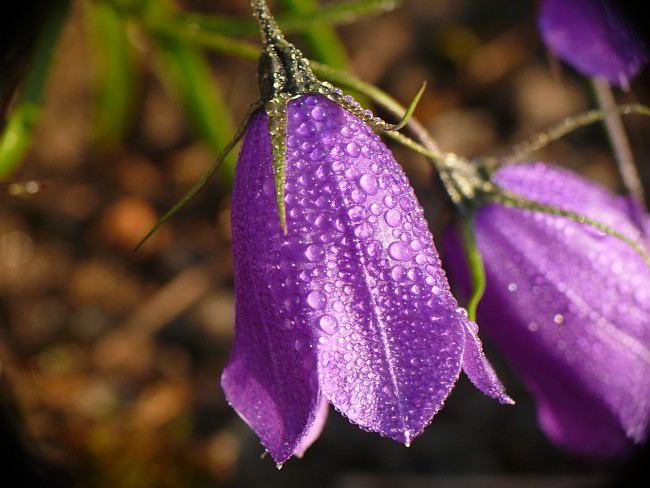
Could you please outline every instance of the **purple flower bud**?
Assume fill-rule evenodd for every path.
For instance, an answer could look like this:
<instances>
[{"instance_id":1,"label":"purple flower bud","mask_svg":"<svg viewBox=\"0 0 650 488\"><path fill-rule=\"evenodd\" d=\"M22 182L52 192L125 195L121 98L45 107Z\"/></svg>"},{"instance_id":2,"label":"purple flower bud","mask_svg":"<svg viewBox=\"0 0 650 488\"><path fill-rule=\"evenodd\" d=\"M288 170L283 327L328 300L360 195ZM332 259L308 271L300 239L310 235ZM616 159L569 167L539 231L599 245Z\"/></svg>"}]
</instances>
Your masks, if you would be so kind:
<instances>
[{"instance_id":1,"label":"purple flower bud","mask_svg":"<svg viewBox=\"0 0 650 488\"><path fill-rule=\"evenodd\" d=\"M486 292L478 308L479 323L507 358L536 400L540 426L552 440L570 450L590 455L610 455L623 453L632 441L641 442L647 437L650 418L650 269L638 252L621 240L565 218L490 203L477 210L475 225L477 243L485 264L487 285ZM616 196L566 170L536 163L501 167L493 177L497 184L527 198L576 212L604 223L634 239L642 239L634 221L635 210L628 199ZM449 272L454 276L464 276L467 285L467 264L458 237L451 231L447 236Z\"/></svg>"},{"instance_id":2,"label":"purple flower bud","mask_svg":"<svg viewBox=\"0 0 650 488\"><path fill-rule=\"evenodd\" d=\"M229 403L257 434L275 461L281 464L293 454L300 455L319 434L325 420L328 402L355 424L407 444L422 431L442 405L463 368L475 385L487 394L504 402L511 402L482 353L475 324L469 321L451 294L422 211L405 176L389 150L364 122L324 97L307 94L288 103L285 194L288 235L283 235L276 207L271 141L266 113L254 113L239 157L233 194L232 223L236 297L236 326L234 348L221 380Z\"/></svg>"},{"instance_id":3,"label":"purple flower bud","mask_svg":"<svg viewBox=\"0 0 650 488\"><path fill-rule=\"evenodd\" d=\"M612 84L625 87L630 79L636 76L648 59L647 47L622 15L614 2L606 0L542 0L538 23L544 41L552 50L577 70L588 76L603 76Z\"/></svg>"}]
</instances>

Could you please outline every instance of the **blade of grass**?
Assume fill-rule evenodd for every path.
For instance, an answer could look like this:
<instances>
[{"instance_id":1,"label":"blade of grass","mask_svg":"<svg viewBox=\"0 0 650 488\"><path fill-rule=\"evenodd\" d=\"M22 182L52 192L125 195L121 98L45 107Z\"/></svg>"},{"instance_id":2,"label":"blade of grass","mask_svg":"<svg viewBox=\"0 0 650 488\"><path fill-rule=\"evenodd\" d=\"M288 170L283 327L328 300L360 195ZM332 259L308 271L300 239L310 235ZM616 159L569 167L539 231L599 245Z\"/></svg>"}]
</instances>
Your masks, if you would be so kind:
<instances>
[{"instance_id":1,"label":"blade of grass","mask_svg":"<svg viewBox=\"0 0 650 488\"><path fill-rule=\"evenodd\" d=\"M131 110L135 96L135 91L140 75L133 48L127 38L126 26L119 14L110 4L98 2L84 2L85 10L88 23L95 68L95 91L94 140L103 149L115 149L125 134L132 114Z\"/></svg>"},{"instance_id":2,"label":"blade of grass","mask_svg":"<svg viewBox=\"0 0 650 488\"><path fill-rule=\"evenodd\" d=\"M0 138L0 179L4 178L14 170L22 161L32 139L34 129L40 119L45 88L54 50L70 5L70 0L61 0L54 5L36 44L24 83L18 104L9 117L7 124Z\"/></svg>"}]
</instances>

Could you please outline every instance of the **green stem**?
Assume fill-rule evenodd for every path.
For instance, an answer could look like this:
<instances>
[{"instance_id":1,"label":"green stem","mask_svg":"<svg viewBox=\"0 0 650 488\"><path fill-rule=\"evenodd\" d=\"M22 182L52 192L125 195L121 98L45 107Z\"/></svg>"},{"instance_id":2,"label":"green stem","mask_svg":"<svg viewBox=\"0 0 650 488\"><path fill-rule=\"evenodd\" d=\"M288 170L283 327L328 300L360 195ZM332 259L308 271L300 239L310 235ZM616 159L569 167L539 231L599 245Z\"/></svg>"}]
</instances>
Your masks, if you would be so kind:
<instances>
[{"instance_id":1,"label":"green stem","mask_svg":"<svg viewBox=\"0 0 650 488\"><path fill-rule=\"evenodd\" d=\"M22 89L22 93L18 104L10 116L4 131L0 137L0 179L5 177L19 165L30 144L34 130L40 119L45 87L54 50L62 29L70 4L70 0L61 0L54 7L37 41L32 59Z\"/></svg>"},{"instance_id":2,"label":"green stem","mask_svg":"<svg viewBox=\"0 0 650 488\"><path fill-rule=\"evenodd\" d=\"M631 147L620 114L612 113L607 116L603 121L615 158L623 184L627 192L642 208L646 209L644 189L634 159ZM602 78L593 78L592 83L593 89L600 108L604 110L610 110L616 106L616 101L611 88L607 80Z\"/></svg>"},{"instance_id":3,"label":"green stem","mask_svg":"<svg viewBox=\"0 0 650 488\"><path fill-rule=\"evenodd\" d=\"M475 217L472 215L463 220L463 233L465 248L468 259L471 278L472 294L467 307L468 313L468 318L473 321L476 321L477 307L485 292L486 284L485 270L481 254L476 241L474 223Z\"/></svg>"}]
</instances>

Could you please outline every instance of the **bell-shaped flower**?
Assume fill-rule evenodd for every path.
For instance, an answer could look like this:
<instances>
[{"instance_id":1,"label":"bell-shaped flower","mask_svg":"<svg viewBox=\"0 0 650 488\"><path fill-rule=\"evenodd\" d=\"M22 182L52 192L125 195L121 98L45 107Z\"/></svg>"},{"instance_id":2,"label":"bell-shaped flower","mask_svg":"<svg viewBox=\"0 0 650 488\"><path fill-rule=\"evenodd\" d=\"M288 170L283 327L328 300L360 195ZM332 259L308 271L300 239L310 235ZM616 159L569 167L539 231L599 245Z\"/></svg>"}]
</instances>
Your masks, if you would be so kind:
<instances>
[{"instance_id":1,"label":"bell-shaped flower","mask_svg":"<svg viewBox=\"0 0 650 488\"><path fill-rule=\"evenodd\" d=\"M233 350L221 380L228 401L257 434L278 465L294 454L300 455L321 431L329 403L356 425L407 444L425 428L449 394L462 369L482 392L505 403L512 403L483 355L476 328L452 295L422 211L404 173L378 135L358 117L323 96L303 95L289 102L287 112L284 197L288 232L284 234L276 205L276 183L272 162L272 144L266 112L258 111L251 118L239 158L233 192L232 225L236 299L236 324Z\"/></svg>"},{"instance_id":2,"label":"bell-shaped flower","mask_svg":"<svg viewBox=\"0 0 650 488\"><path fill-rule=\"evenodd\" d=\"M610 455L624 453L632 443L647 439L650 416L650 267L633 246L594 227L558 216L491 203L478 208L474 218L476 243L483 259L486 275L486 291L478 307L478 323L508 360L536 401L540 426L554 442L573 451L590 455ZM643 244L635 217L640 212L629 199L611 194L607 190L568 171L540 163L503 166L493 175L493 181L505 189L532 200L577 213L599 221ZM458 235L451 231L446 237L446 263L450 276L467 285L467 262Z\"/></svg>"},{"instance_id":3,"label":"bell-shaped flower","mask_svg":"<svg viewBox=\"0 0 650 488\"><path fill-rule=\"evenodd\" d=\"M631 79L637 75L648 59L648 48L624 16L614 1L606 0L541 0L538 22L539 28L545 42L551 50L580 72L588 76L600 76L606 78L611 84L625 87Z\"/></svg>"}]
</instances>

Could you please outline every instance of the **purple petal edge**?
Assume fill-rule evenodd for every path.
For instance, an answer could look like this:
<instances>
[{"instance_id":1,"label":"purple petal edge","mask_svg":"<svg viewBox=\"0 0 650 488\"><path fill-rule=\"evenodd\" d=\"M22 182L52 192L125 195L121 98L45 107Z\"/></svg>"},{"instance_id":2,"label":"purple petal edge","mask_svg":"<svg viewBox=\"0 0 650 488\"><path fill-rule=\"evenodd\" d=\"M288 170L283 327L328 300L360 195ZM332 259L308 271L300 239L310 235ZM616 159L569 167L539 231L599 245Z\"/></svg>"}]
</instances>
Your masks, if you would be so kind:
<instances>
[{"instance_id":1,"label":"purple petal edge","mask_svg":"<svg viewBox=\"0 0 650 488\"><path fill-rule=\"evenodd\" d=\"M477 335L478 327L472 322L468 321L465 327L465 346L463 358L463 370L474 385L486 395L497 400L501 403L514 405L515 401L506 393L503 385L497 376L493 368L484 355L481 342Z\"/></svg>"}]
</instances>

